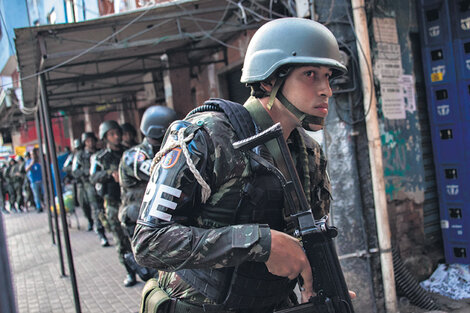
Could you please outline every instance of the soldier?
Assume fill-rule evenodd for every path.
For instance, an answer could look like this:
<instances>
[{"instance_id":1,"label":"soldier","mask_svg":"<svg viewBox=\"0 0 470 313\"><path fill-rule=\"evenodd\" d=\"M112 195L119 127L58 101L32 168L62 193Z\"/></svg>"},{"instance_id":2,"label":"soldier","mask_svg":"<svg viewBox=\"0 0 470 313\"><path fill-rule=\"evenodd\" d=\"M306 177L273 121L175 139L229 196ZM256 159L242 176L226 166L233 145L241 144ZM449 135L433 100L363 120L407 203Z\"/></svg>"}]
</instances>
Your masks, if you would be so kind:
<instances>
[{"instance_id":1,"label":"soldier","mask_svg":"<svg viewBox=\"0 0 470 313\"><path fill-rule=\"evenodd\" d=\"M105 247L110 246L105 234L105 229L99 217L104 210L101 199L99 198L93 185L90 181L90 161L91 157L96 151L96 146L97 138L93 132L84 132L81 136L81 140L83 148L78 151L72 159L71 174L77 183L77 192L79 203L83 210L88 220L88 231L91 231L95 224L95 230L99 237L102 246Z\"/></svg>"},{"instance_id":2,"label":"soldier","mask_svg":"<svg viewBox=\"0 0 470 313\"><path fill-rule=\"evenodd\" d=\"M1 212L5 214L9 214L9 212L5 207L5 188L4 173L5 163L1 162L0 165L0 208Z\"/></svg>"},{"instance_id":3,"label":"soldier","mask_svg":"<svg viewBox=\"0 0 470 313\"><path fill-rule=\"evenodd\" d=\"M6 167L4 171L4 175L6 191L8 194L8 200L10 208L10 212L19 212L15 205L16 201L16 191L14 188L14 181L15 179L14 174L14 170L16 163L15 159L13 157L9 157L8 161L8 165Z\"/></svg>"},{"instance_id":4,"label":"soldier","mask_svg":"<svg viewBox=\"0 0 470 313\"><path fill-rule=\"evenodd\" d=\"M100 124L99 129L99 133L100 139L105 141L107 147L93 155L91 162L90 177L90 182L94 184L99 195L104 198L104 204L106 219L115 241L119 259L121 263L125 266L127 273L126 279L124 281L124 286L129 287L136 284L135 272L124 262L124 255L131 251L129 238L125 235L118 217L120 202L120 193L118 167L124 149L121 144L122 138L122 131L118 123L112 120L108 120Z\"/></svg>"},{"instance_id":5,"label":"soldier","mask_svg":"<svg viewBox=\"0 0 470 313\"><path fill-rule=\"evenodd\" d=\"M122 158L119 166L119 170L121 191L121 205L119 213L119 218L130 239L132 238L138 215L140 206L150 174L150 167L154 156L160 148L164 133L168 127L176 118L176 112L169 108L157 105L148 108L143 114L140 126L140 130L145 137L142 143L132 148L125 151ZM136 264L132 252L124 256L128 266L133 267L143 281L147 280L155 275L157 271L141 267Z\"/></svg>"},{"instance_id":6,"label":"soldier","mask_svg":"<svg viewBox=\"0 0 470 313\"><path fill-rule=\"evenodd\" d=\"M23 157L19 155L18 154L15 158L16 163L12 170L13 180L13 188L16 194L15 198L16 206L19 211L24 211L24 204L23 189L23 185L25 178L25 163Z\"/></svg>"},{"instance_id":7,"label":"soldier","mask_svg":"<svg viewBox=\"0 0 470 313\"><path fill-rule=\"evenodd\" d=\"M170 108L156 105L148 108L143 115L141 121L140 130L145 137L142 143L137 145L132 148L125 151L122 158L119 166L119 170L121 191L121 207L119 215L121 222L127 231L130 237L132 237L137 219L138 213L150 174L150 166L155 154L159 151L163 137L167 128L176 118L176 112Z\"/></svg>"},{"instance_id":8,"label":"soldier","mask_svg":"<svg viewBox=\"0 0 470 313\"><path fill-rule=\"evenodd\" d=\"M77 183L72 174L72 167L73 159L76 154L81 148L81 142L79 138L73 140L73 149L74 147L73 153L69 151L66 157L62 167L62 172L65 173L64 180L64 184L68 185L69 184L73 185L72 186L72 191L73 203L74 207L80 206L79 205L77 193ZM58 158L58 159L62 157L62 155L61 154Z\"/></svg>"},{"instance_id":9,"label":"soldier","mask_svg":"<svg viewBox=\"0 0 470 313\"><path fill-rule=\"evenodd\" d=\"M34 204L33 192L32 192L29 179L26 176L26 164L28 164L29 163L31 159L31 155L29 151L26 151L24 155L24 161L25 159L24 166L25 178L23 181L22 192L24 199L25 207L28 212L30 206Z\"/></svg>"},{"instance_id":10,"label":"soldier","mask_svg":"<svg viewBox=\"0 0 470 313\"><path fill-rule=\"evenodd\" d=\"M122 133L122 145L127 149L131 148L138 144L136 140L137 134L136 130L132 124L126 122L121 125Z\"/></svg>"},{"instance_id":11,"label":"soldier","mask_svg":"<svg viewBox=\"0 0 470 313\"><path fill-rule=\"evenodd\" d=\"M156 165L146 190L133 239L133 246L136 259L139 264L161 270L157 285L147 285L152 291L150 302L159 304L147 308L160 312L205 312L212 310L219 312L269 312L292 305L292 291L300 275L302 301L307 301L313 294L313 278L309 262L297 239L292 236L288 218L284 217L284 198L281 182L266 165L273 164L286 174L276 149L278 143L259 146L258 158L233 148L232 143L240 139L243 128L234 122L233 113L243 121L247 128L264 130L277 123L281 124L306 195L315 217L319 218L328 213L330 201L330 185L326 169L326 160L319 144L309 137L304 129L321 130L328 111L328 100L332 95L329 80L346 72L345 66L340 63L340 53L335 37L326 27L314 21L300 18L285 18L268 22L258 30L250 41L245 57L241 82L252 87L252 95L243 106L220 100L212 100L206 107L198 108L189 114L184 121L176 122L169 128L162 150L155 156Z\"/></svg>"}]
</instances>

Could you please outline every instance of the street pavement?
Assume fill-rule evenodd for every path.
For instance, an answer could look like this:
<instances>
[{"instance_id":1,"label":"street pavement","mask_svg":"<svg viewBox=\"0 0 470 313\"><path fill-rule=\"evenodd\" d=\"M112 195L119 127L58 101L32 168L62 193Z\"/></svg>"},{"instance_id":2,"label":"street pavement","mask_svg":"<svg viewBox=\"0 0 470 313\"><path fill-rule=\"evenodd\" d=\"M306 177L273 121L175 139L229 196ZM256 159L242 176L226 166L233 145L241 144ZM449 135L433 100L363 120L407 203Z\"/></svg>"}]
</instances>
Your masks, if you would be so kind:
<instances>
[{"instance_id":1,"label":"street pavement","mask_svg":"<svg viewBox=\"0 0 470 313\"><path fill-rule=\"evenodd\" d=\"M39 214L33 210L28 213L13 213L3 216L6 232L12 276L16 299L18 313L23 313L76 312L64 241L61 235L66 276L62 278L57 245L52 244L52 237L49 231L47 211ZM81 312L90 312L131 313L139 311L140 296L144 283L139 280L138 284L129 288L125 288L122 283L125 276L125 270L118 260L114 246L104 248L100 246L97 235L93 232L86 231L87 222L79 208L76 215L69 215L69 230L81 307ZM470 312L470 299L455 301L445 297L437 296L437 300L443 309L442 311L425 311L400 300L400 312L405 313L466 313ZM112 244L112 234L107 234ZM81 230L77 227L77 217Z\"/></svg>"},{"instance_id":2,"label":"street pavement","mask_svg":"<svg viewBox=\"0 0 470 313\"><path fill-rule=\"evenodd\" d=\"M52 244L52 237L49 231L47 212L38 213L31 209L29 213L14 213L3 215L10 261L10 265L16 300L18 313L76 312L64 240L61 232L63 257L66 276L62 277L59 255L57 245ZM112 235L108 234L112 246L104 248L100 246L97 235L93 232L87 232L87 223L79 208L76 216L70 215L69 231L81 308L81 312L119 312L126 313L139 311L140 294L144 284L140 279L138 284L129 288L124 287L122 282L125 277L125 270L118 260L117 253L113 244ZM81 227L79 231L77 221Z\"/></svg>"}]
</instances>

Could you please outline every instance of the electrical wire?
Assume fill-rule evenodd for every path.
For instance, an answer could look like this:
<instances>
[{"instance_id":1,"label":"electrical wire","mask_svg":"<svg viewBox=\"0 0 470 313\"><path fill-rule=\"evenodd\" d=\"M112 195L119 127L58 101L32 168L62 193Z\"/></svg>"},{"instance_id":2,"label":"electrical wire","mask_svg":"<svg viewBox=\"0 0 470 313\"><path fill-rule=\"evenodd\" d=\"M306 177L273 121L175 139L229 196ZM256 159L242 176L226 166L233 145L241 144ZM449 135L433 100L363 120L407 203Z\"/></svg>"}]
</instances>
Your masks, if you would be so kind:
<instances>
[{"instance_id":1,"label":"electrical wire","mask_svg":"<svg viewBox=\"0 0 470 313\"><path fill-rule=\"evenodd\" d=\"M362 118L355 123L360 122L364 120L370 112L372 104L373 96L374 91L375 93L375 89L373 75L371 67L369 63L370 62L366 62L367 66L367 68L370 80L371 88L368 107L365 110L363 118ZM357 35L352 18L348 9L347 11L346 9L348 20L359 47L359 49L364 57L365 58L366 56L361 43Z\"/></svg>"},{"instance_id":2,"label":"electrical wire","mask_svg":"<svg viewBox=\"0 0 470 313\"><path fill-rule=\"evenodd\" d=\"M239 4L237 3L233 3L232 1L228 0L228 2L226 6L225 7L224 12L219 20L217 24L213 29L209 31L205 31L200 25L194 15L179 4L174 4L177 5L177 6L191 17L190 20L194 22L194 23L205 36L198 40L203 40L207 38L208 38L226 47L242 51L242 49L240 48L226 43L211 35L223 24L223 22L227 14L230 3L231 3L238 7L239 9Z\"/></svg>"},{"instance_id":3,"label":"electrical wire","mask_svg":"<svg viewBox=\"0 0 470 313\"><path fill-rule=\"evenodd\" d=\"M148 3L145 9L142 13L120 29L114 32L110 35L104 39L94 44L94 45L78 54L60 63L45 70L40 71L36 73L23 77L20 79L11 83L18 83L24 80L30 79L38 76L42 74L47 73L63 66L75 60L88 53L94 49L104 44L109 40L117 35L139 20L154 7L155 7L155 3L152 1ZM229 4L228 3L224 10L222 17L217 24L212 30L208 31L204 31L197 21L191 13L188 14L194 19L192 19L195 23L205 35L205 37L201 39L209 38L224 46L235 49L239 50L241 48L227 44L220 40L212 36L212 33L222 25L229 8ZM187 13L189 12L179 4L177 3L174 4ZM246 8L244 8L254 15L257 15L257 13ZM230 0L227 0L227 2L234 4L238 7L238 4ZM10 84L0 85L0 88Z\"/></svg>"},{"instance_id":4,"label":"electrical wire","mask_svg":"<svg viewBox=\"0 0 470 313\"><path fill-rule=\"evenodd\" d=\"M70 58L45 70L40 71L36 73L26 76L14 82L17 83L21 82L21 81L36 77L54 70L63 66L75 60L88 53L94 49L100 46L120 33L139 20L153 8L153 6L147 6L142 13L121 28L97 43L91 47L86 49L85 50ZM0 87L4 87L6 85L1 85Z\"/></svg>"}]
</instances>

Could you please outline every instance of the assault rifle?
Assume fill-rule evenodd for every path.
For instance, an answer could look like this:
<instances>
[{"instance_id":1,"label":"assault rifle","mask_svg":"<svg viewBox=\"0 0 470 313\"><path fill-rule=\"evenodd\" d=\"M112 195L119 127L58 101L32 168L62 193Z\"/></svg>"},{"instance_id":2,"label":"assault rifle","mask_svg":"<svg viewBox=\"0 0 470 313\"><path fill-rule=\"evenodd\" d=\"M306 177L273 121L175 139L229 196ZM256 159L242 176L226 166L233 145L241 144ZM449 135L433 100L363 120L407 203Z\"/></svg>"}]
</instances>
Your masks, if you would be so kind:
<instances>
[{"instance_id":1,"label":"assault rifle","mask_svg":"<svg viewBox=\"0 0 470 313\"><path fill-rule=\"evenodd\" d=\"M288 204L287 212L295 226L294 236L299 238L312 268L312 272L314 276L314 284L313 289L317 295L310 298L309 302L275 312L285 313L354 313L349 293L332 239L338 235L336 227L328 225L326 216L319 220L315 220L303 190L288 148L284 139L281 125L278 123L268 129L252 137L233 143L234 148L246 151L254 160L277 176L283 186L285 197ZM287 180L280 170L252 150L272 139L276 139L285 168L289 176Z\"/></svg>"}]
</instances>

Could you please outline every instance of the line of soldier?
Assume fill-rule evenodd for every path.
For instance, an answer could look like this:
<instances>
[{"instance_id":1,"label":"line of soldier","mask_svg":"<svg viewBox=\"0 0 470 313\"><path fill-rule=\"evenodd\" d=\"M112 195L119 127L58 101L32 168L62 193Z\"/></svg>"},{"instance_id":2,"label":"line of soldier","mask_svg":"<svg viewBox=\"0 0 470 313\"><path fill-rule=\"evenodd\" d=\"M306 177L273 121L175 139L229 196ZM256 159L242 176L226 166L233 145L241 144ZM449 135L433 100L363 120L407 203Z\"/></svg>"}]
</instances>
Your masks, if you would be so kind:
<instances>
[{"instance_id":1,"label":"line of soldier","mask_svg":"<svg viewBox=\"0 0 470 313\"><path fill-rule=\"evenodd\" d=\"M41 195L34 197L34 184L36 180L31 170L32 166L28 167L28 165L35 164L34 155L37 155L37 151L33 151L33 158L31 157L31 153L29 151L24 154L24 156L18 155L8 158L8 162L0 164L0 209L4 214L8 214L11 212L19 213L20 212L28 212L30 207L35 206L37 212L42 212ZM4 205L8 202L8 206Z\"/></svg>"},{"instance_id":2,"label":"line of soldier","mask_svg":"<svg viewBox=\"0 0 470 313\"><path fill-rule=\"evenodd\" d=\"M137 143L135 139L137 135L135 128L129 123L119 125L115 120L108 120L101 123L99 127L99 138L106 145L99 151L96 147L98 140L93 132L84 132L81 136L81 144L74 152L70 160L64 163L64 170L74 178L76 183L76 193L79 205L83 210L85 216L88 220L88 231L95 230L103 247L109 246L109 242L105 231L112 233L120 263L125 267L127 273L123 282L126 287L136 285L136 274L144 281L156 275L156 271L141 267L135 261L131 248L130 239L133 234L141 203L150 175L150 168L154 155L158 152L166 130L170 124L177 118L175 111L167 107L155 105L150 107L144 112L140 125L140 130L144 137L142 143Z\"/></svg>"}]
</instances>

